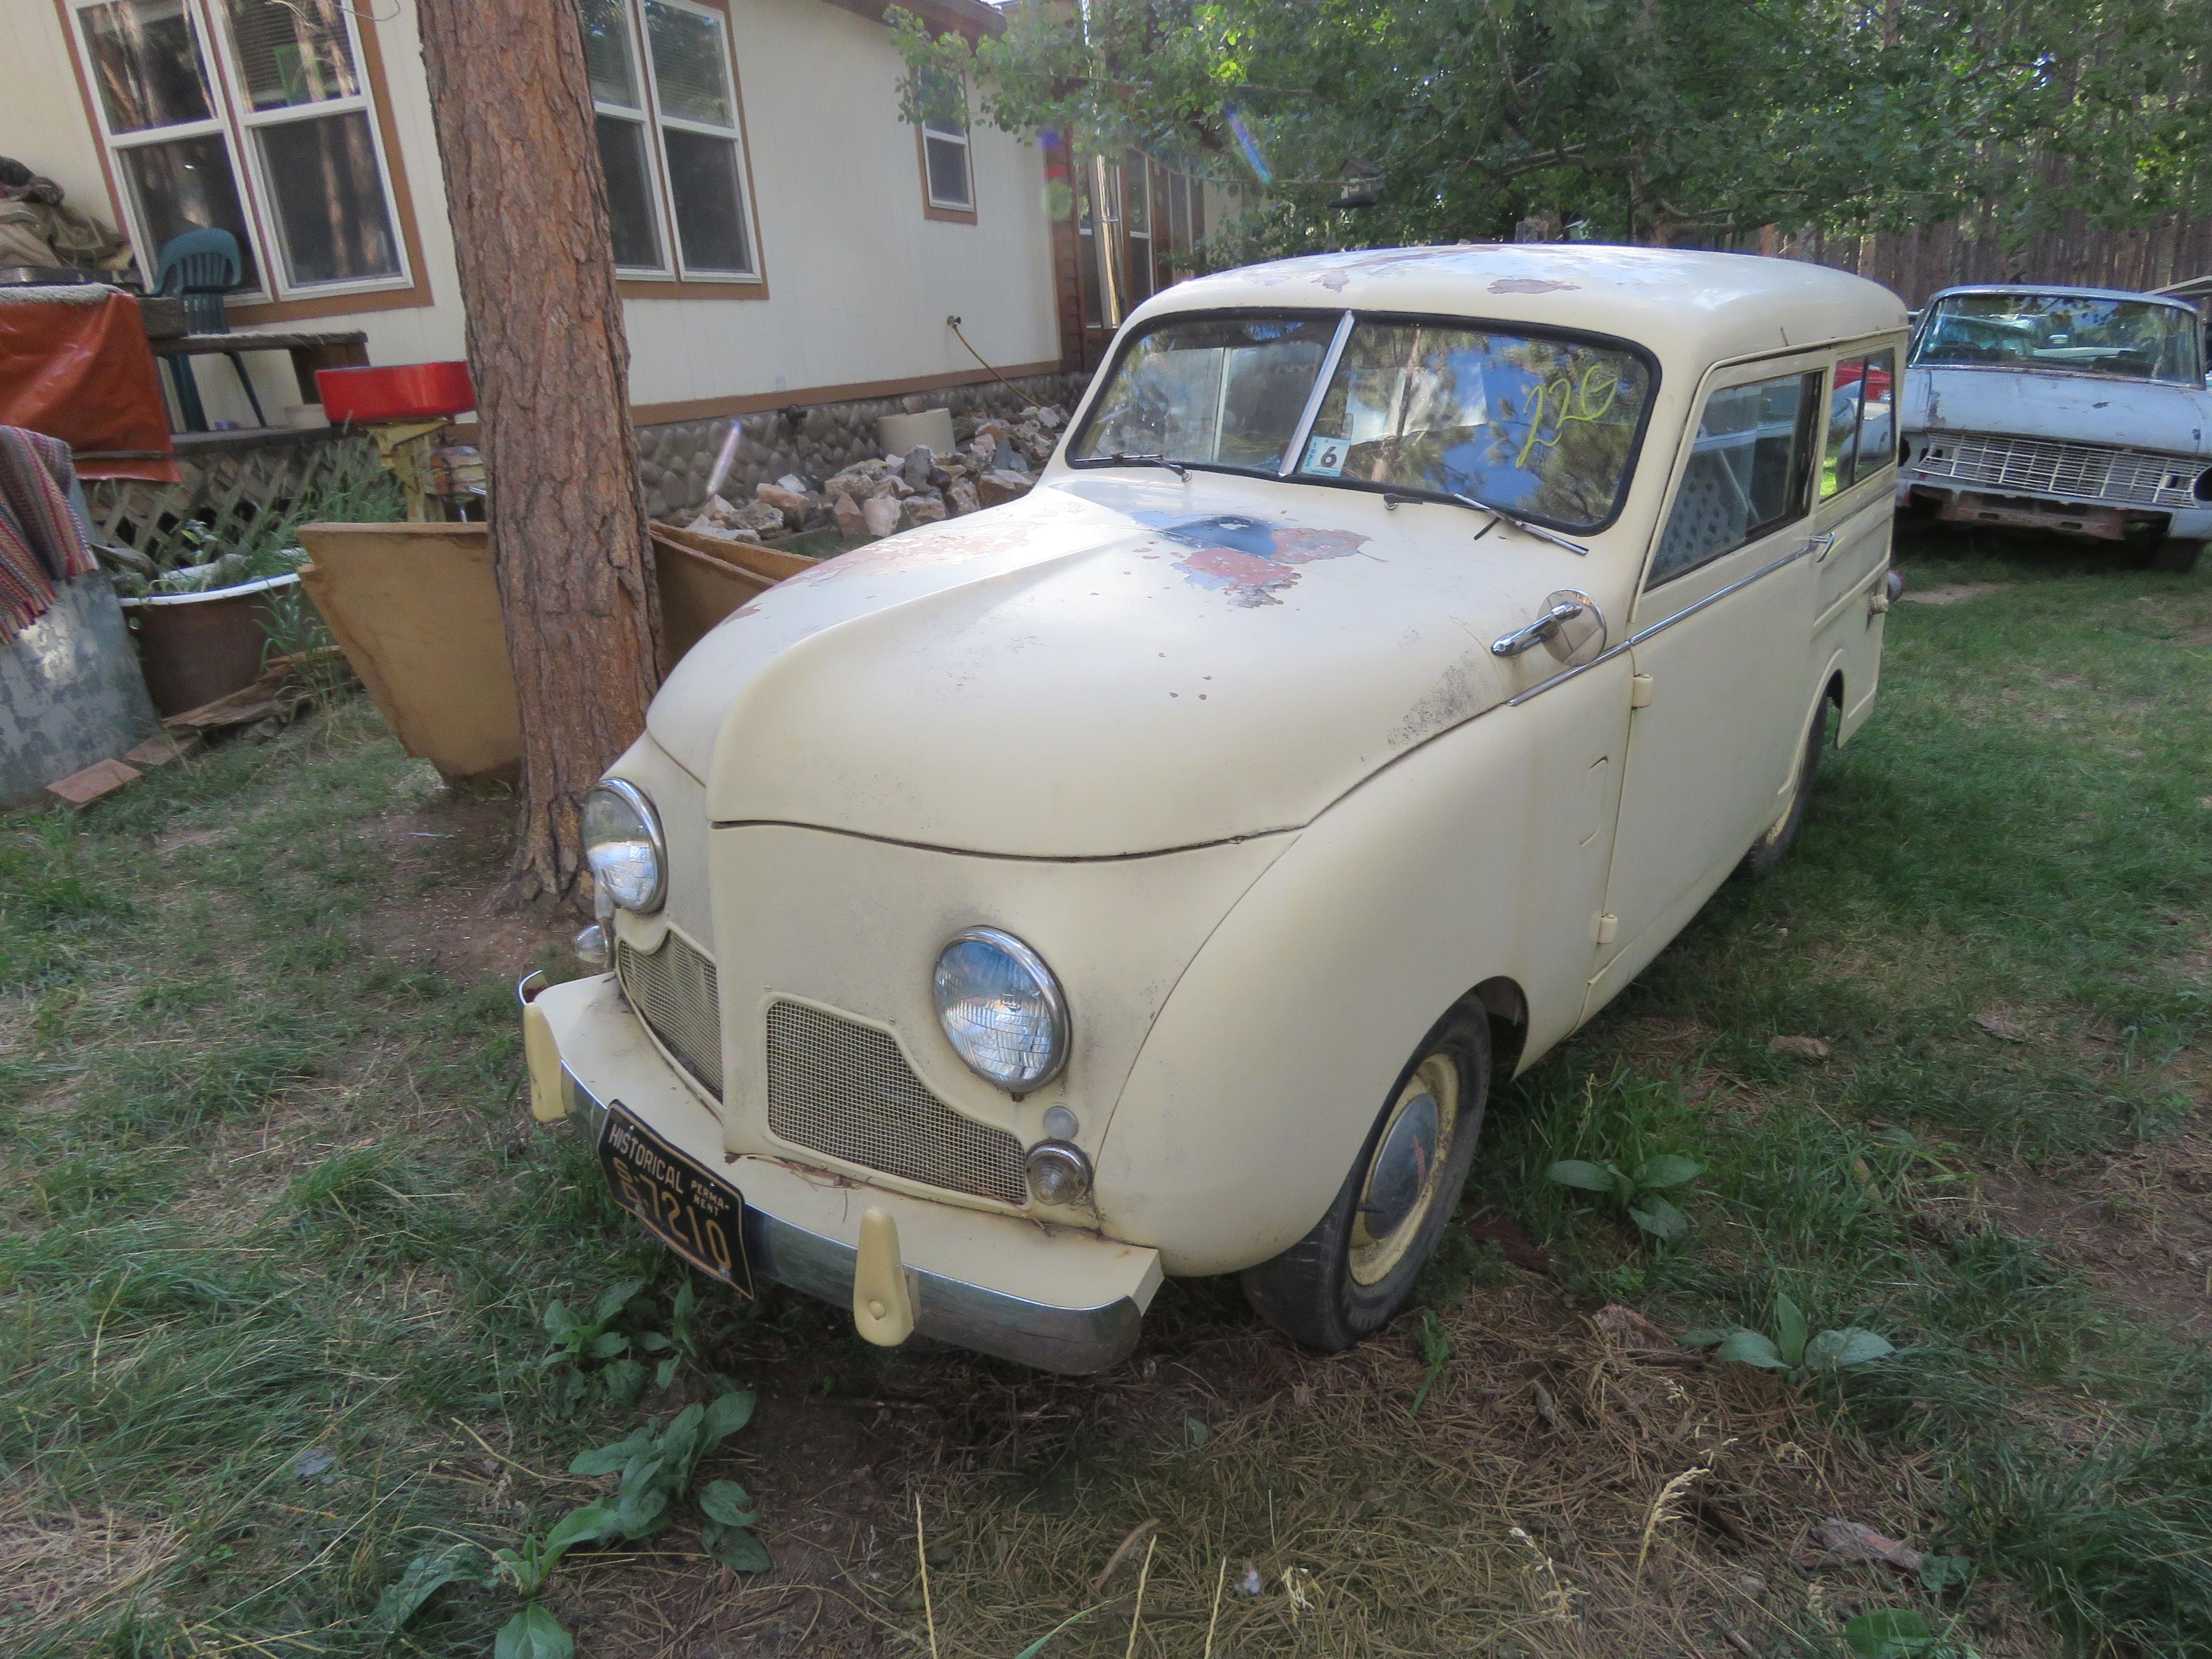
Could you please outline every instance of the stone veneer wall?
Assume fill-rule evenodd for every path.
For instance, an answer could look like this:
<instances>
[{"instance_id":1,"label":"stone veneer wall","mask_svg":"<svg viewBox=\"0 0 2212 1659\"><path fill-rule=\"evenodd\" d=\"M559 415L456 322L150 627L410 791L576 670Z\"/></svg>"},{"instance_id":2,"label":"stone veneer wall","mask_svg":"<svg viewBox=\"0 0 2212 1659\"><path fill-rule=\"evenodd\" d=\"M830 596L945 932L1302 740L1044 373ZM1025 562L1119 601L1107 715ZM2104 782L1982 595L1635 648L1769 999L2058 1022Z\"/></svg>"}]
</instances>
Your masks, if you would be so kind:
<instances>
[{"instance_id":1,"label":"stone veneer wall","mask_svg":"<svg viewBox=\"0 0 2212 1659\"><path fill-rule=\"evenodd\" d=\"M778 410L743 416L743 437L721 495L731 501L750 497L757 484L793 472L820 481L859 460L880 455L876 424L882 416L949 407L956 420L997 415L1011 417L1026 404L1056 404L1071 413L1091 378L1086 374L1048 374L1013 379L1023 397L994 382L884 398L807 405L797 421ZM637 437L649 512L654 519L676 519L696 512L707 500L707 482L732 420L724 416L639 428Z\"/></svg>"}]
</instances>

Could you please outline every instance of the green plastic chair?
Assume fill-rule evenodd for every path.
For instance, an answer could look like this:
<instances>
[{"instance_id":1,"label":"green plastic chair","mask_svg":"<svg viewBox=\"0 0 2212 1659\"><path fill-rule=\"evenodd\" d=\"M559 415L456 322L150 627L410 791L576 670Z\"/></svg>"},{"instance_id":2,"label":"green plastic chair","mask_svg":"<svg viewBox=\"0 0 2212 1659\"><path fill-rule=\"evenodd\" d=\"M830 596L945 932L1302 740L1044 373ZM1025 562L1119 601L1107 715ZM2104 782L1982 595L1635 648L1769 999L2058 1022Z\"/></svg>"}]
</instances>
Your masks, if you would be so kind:
<instances>
[{"instance_id":1,"label":"green plastic chair","mask_svg":"<svg viewBox=\"0 0 2212 1659\"><path fill-rule=\"evenodd\" d=\"M195 333L229 333L223 295L242 285L242 264L238 242L230 232L219 228L200 228L178 235L164 246L157 256L156 294L181 299L189 330ZM168 362L186 430L203 431L209 429L188 357L171 356ZM239 351L224 352L236 373L260 427L270 425Z\"/></svg>"}]
</instances>

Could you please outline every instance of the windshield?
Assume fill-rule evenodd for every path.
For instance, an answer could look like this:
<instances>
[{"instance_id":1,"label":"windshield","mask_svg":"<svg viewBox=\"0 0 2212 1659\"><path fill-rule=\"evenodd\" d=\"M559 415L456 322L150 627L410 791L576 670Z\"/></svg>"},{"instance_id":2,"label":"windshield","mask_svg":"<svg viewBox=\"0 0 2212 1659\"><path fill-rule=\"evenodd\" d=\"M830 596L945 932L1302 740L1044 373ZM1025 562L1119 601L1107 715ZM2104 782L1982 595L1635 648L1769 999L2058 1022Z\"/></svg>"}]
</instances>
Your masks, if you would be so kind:
<instances>
[{"instance_id":1,"label":"windshield","mask_svg":"<svg viewBox=\"0 0 2212 1659\"><path fill-rule=\"evenodd\" d=\"M1355 324L1306 434L1299 430L1340 319L1247 313L1167 320L1127 347L1067 454L1073 463L1110 464L1115 456L1160 456L1178 463L1419 494L1464 495L1567 529L1593 530L1611 520L1635 454L1653 380L1644 361L1623 346L1464 324L1361 319Z\"/></svg>"},{"instance_id":2,"label":"windshield","mask_svg":"<svg viewBox=\"0 0 2212 1659\"><path fill-rule=\"evenodd\" d=\"M1960 294L1937 300L1916 338L1911 361L1914 365L1974 364L2062 371L2195 385L2200 383L2200 323L2193 312L2173 306L2050 293Z\"/></svg>"},{"instance_id":3,"label":"windshield","mask_svg":"<svg viewBox=\"0 0 2212 1659\"><path fill-rule=\"evenodd\" d=\"M1246 316L1176 319L1150 331L1128 347L1069 453L1072 460L1109 460L1114 454L1158 455L1188 464L1277 474L1339 323L1335 316Z\"/></svg>"}]
</instances>

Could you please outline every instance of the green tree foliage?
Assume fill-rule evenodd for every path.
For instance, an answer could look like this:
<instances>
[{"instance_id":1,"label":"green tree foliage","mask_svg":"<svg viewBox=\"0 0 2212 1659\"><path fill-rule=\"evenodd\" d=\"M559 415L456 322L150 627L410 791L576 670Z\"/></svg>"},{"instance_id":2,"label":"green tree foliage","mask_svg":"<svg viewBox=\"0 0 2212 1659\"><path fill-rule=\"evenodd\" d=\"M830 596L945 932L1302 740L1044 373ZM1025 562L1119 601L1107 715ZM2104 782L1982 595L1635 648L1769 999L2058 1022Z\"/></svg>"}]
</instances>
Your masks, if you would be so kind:
<instances>
[{"instance_id":1,"label":"green tree foliage","mask_svg":"<svg viewBox=\"0 0 2212 1659\"><path fill-rule=\"evenodd\" d=\"M2212 212L2212 38L2200 0L1985 0L1960 4L1833 0L1086 0L1081 6L1032 3L1010 9L1007 32L972 49L895 9L891 18L916 76L905 95L908 115L966 75L986 123L1026 135L1051 130L1109 155L1130 146L1244 191L1250 210L1209 250L1217 260L1304 248L1509 237L1522 219L1583 223L1594 240L1711 243L1778 226L1876 231L1992 210L2006 240L2021 246L2067 213L2120 228L2175 210ZM1353 193L1374 198L1357 214L1334 205Z\"/></svg>"}]
</instances>

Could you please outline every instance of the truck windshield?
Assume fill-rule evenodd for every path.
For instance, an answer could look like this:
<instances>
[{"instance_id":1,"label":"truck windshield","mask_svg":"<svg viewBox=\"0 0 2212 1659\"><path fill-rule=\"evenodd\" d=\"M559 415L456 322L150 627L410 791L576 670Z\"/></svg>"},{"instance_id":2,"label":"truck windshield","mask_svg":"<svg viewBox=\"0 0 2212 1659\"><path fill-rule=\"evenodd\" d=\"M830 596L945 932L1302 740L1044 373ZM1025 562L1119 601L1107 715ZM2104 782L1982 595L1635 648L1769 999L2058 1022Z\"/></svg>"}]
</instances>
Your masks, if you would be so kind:
<instances>
[{"instance_id":1,"label":"truck windshield","mask_svg":"<svg viewBox=\"0 0 2212 1659\"><path fill-rule=\"evenodd\" d=\"M2193 312L2176 306L2053 293L1958 294L1936 301L1917 333L1911 361L1915 366L1981 365L2202 385L2201 323Z\"/></svg>"},{"instance_id":2,"label":"truck windshield","mask_svg":"<svg viewBox=\"0 0 2212 1659\"><path fill-rule=\"evenodd\" d=\"M1067 453L1073 465L1113 465L1115 458L1160 458L1182 464L1407 494L1470 497L1561 528L1591 530L1609 522L1632 463L1653 382L1645 361L1623 346L1592 340L1520 333L1471 323L1361 318L1355 323L1306 430L1300 430L1340 318L1240 313L1168 319L1126 347Z\"/></svg>"}]
</instances>

